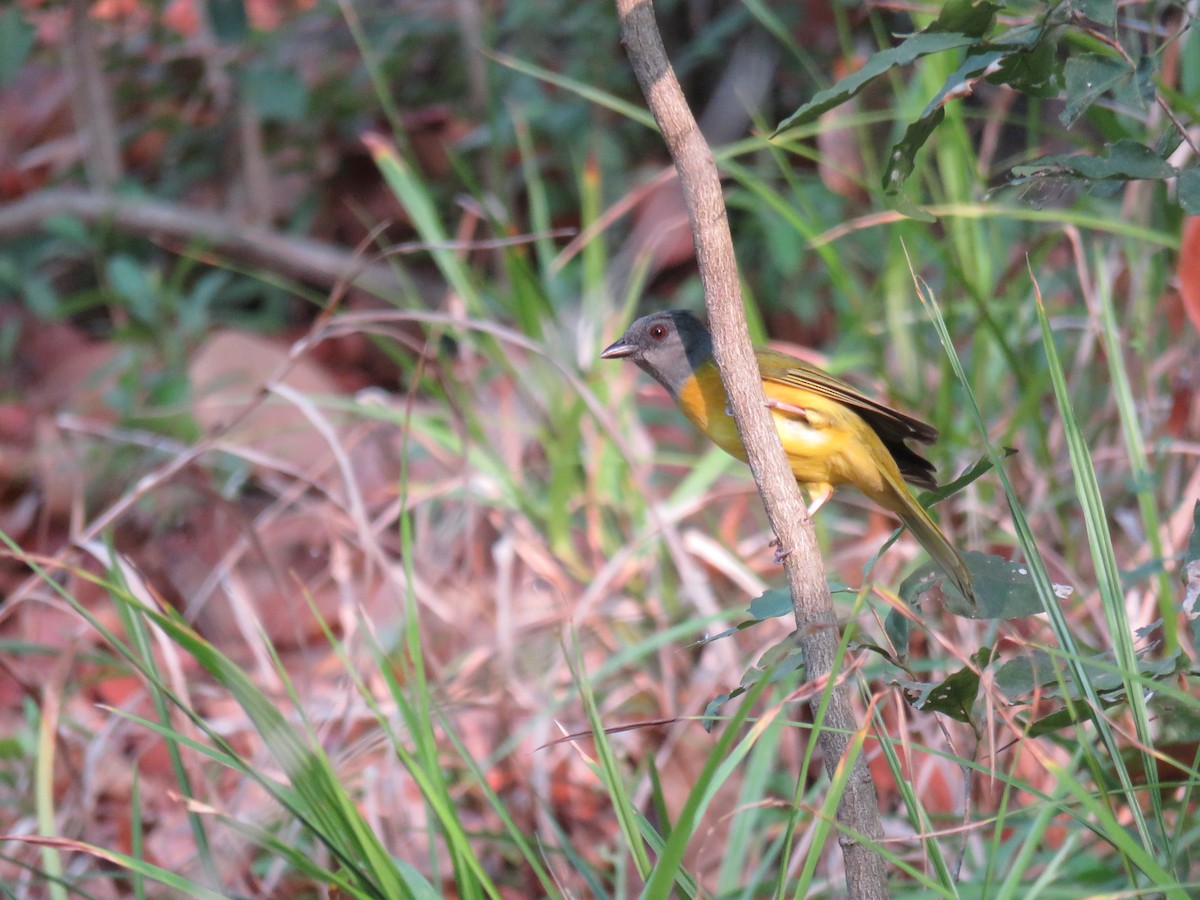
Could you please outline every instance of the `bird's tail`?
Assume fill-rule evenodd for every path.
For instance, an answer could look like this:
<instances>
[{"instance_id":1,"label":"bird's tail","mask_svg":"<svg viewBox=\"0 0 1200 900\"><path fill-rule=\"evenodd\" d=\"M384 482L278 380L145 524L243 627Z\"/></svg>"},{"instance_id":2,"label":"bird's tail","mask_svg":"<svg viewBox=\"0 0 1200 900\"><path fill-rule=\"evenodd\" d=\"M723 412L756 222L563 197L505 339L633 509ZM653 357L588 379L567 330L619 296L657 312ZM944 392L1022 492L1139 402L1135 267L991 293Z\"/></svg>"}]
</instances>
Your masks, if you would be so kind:
<instances>
[{"instance_id":1,"label":"bird's tail","mask_svg":"<svg viewBox=\"0 0 1200 900\"><path fill-rule=\"evenodd\" d=\"M890 491L883 505L898 515L931 557L942 569L970 605L976 605L971 575L957 549L953 546L927 512L917 501L897 474L885 471L884 477Z\"/></svg>"}]
</instances>

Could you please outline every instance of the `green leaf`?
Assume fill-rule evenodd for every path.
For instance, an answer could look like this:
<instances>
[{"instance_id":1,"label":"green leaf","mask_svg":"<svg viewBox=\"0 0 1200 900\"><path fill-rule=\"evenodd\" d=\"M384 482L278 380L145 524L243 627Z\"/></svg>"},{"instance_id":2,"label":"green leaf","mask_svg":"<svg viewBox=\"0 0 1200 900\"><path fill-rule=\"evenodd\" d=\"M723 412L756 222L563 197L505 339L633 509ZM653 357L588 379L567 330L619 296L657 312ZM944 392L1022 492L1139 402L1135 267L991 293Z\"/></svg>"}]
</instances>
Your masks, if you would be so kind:
<instances>
[{"instance_id":1,"label":"green leaf","mask_svg":"<svg viewBox=\"0 0 1200 900\"><path fill-rule=\"evenodd\" d=\"M919 495L918 499L922 506L928 508L943 499L957 493L993 469L992 460L987 456L981 457L961 475L953 480L944 484L933 490L924 491ZM1017 454L1017 449L1010 447L1003 447L998 454L998 459L1006 459Z\"/></svg>"},{"instance_id":2,"label":"green leaf","mask_svg":"<svg viewBox=\"0 0 1200 900\"><path fill-rule=\"evenodd\" d=\"M979 37L990 31L995 21L996 13L1003 5L992 0L947 0L934 23L926 30L930 32L955 32L975 37Z\"/></svg>"},{"instance_id":3,"label":"green leaf","mask_svg":"<svg viewBox=\"0 0 1200 900\"><path fill-rule=\"evenodd\" d=\"M1134 140L1124 139L1105 146L1105 151L1101 156L1078 155L1053 155L1041 158L1027 165L1014 168L1013 173L1018 176L1029 175L1040 177L1047 175L1077 175L1087 179L1098 181L1110 179L1128 180L1137 179L1163 179L1175 176L1178 171L1148 147Z\"/></svg>"},{"instance_id":4,"label":"green leaf","mask_svg":"<svg viewBox=\"0 0 1200 900\"><path fill-rule=\"evenodd\" d=\"M4 87L12 84L26 61L35 43L36 31L23 15L17 4L0 13L0 87Z\"/></svg>"},{"instance_id":5,"label":"green leaf","mask_svg":"<svg viewBox=\"0 0 1200 900\"><path fill-rule=\"evenodd\" d=\"M909 618L895 609L891 609L885 619L885 632L901 661L906 658L913 624Z\"/></svg>"},{"instance_id":6,"label":"green leaf","mask_svg":"<svg viewBox=\"0 0 1200 900\"><path fill-rule=\"evenodd\" d=\"M263 119L293 123L303 120L309 110L309 94L307 88L294 69L262 65L249 68L242 74L241 85L245 95Z\"/></svg>"},{"instance_id":7,"label":"green leaf","mask_svg":"<svg viewBox=\"0 0 1200 900\"><path fill-rule=\"evenodd\" d=\"M782 588L768 590L751 601L748 610L751 616L757 621L783 616L792 612L792 604L790 591Z\"/></svg>"},{"instance_id":8,"label":"green leaf","mask_svg":"<svg viewBox=\"0 0 1200 900\"><path fill-rule=\"evenodd\" d=\"M1190 215L1200 215L1200 167L1193 166L1180 172L1177 182L1178 200L1180 206L1184 212Z\"/></svg>"},{"instance_id":9,"label":"green leaf","mask_svg":"<svg viewBox=\"0 0 1200 900\"><path fill-rule=\"evenodd\" d=\"M961 556L973 579L978 608L973 607L946 582L946 577L940 566L932 561L920 567L901 583L899 591L900 597L913 608L917 607L919 596L941 581L947 609L959 617L979 619L1008 619L1025 617L1038 614L1044 611L1028 569L1022 564L1010 562L998 556L969 550Z\"/></svg>"},{"instance_id":10,"label":"green leaf","mask_svg":"<svg viewBox=\"0 0 1200 900\"><path fill-rule=\"evenodd\" d=\"M995 658L992 649L984 646L970 657L972 666L965 666L938 683L909 682L901 685L906 699L914 708L927 712L940 713L958 721L966 723L971 721L971 714L978 692L981 672Z\"/></svg>"},{"instance_id":11,"label":"green leaf","mask_svg":"<svg viewBox=\"0 0 1200 900\"><path fill-rule=\"evenodd\" d=\"M1194 646L1200 646L1200 500L1193 507L1193 528L1180 572L1180 576L1185 586L1185 594L1182 604L1182 610L1188 619Z\"/></svg>"},{"instance_id":12,"label":"green leaf","mask_svg":"<svg viewBox=\"0 0 1200 900\"><path fill-rule=\"evenodd\" d=\"M771 618L781 617L791 614L793 609L790 591L785 588L769 589L751 601L748 610L753 622L744 623L741 627ZM827 584L831 593L839 593L844 592L857 593L856 589L851 588L837 580L832 580Z\"/></svg>"},{"instance_id":13,"label":"green leaf","mask_svg":"<svg viewBox=\"0 0 1200 900\"><path fill-rule=\"evenodd\" d=\"M781 123L775 131L776 135L790 127L813 121L824 112L845 102L860 93L872 80L896 67L907 65L926 55L972 45L976 42L976 38L967 34L925 31L912 36L896 47L881 51L873 55L862 68L840 80L830 88L820 92Z\"/></svg>"},{"instance_id":14,"label":"green leaf","mask_svg":"<svg viewBox=\"0 0 1200 900\"><path fill-rule=\"evenodd\" d=\"M1070 127L1092 105L1105 93L1117 87L1121 82L1132 78L1133 70L1121 60L1098 54L1084 54L1070 58L1065 64L1063 73L1067 95L1066 106L1059 119L1065 127Z\"/></svg>"},{"instance_id":15,"label":"green leaf","mask_svg":"<svg viewBox=\"0 0 1200 900\"><path fill-rule=\"evenodd\" d=\"M1072 0L1071 5L1077 9L1081 14L1092 20L1109 28L1115 27L1116 21L1116 11L1117 7L1116 0Z\"/></svg>"},{"instance_id":16,"label":"green leaf","mask_svg":"<svg viewBox=\"0 0 1200 900\"><path fill-rule=\"evenodd\" d=\"M210 23L214 34L219 42L228 44L242 42L249 33L249 25L244 0L207 0L206 6Z\"/></svg>"},{"instance_id":17,"label":"green leaf","mask_svg":"<svg viewBox=\"0 0 1200 900\"><path fill-rule=\"evenodd\" d=\"M108 280L113 290L123 302L123 305L133 318L142 324L152 326L158 322L158 292L147 277L144 269L133 257L123 254L111 258L107 265Z\"/></svg>"},{"instance_id":18,"label":"green leaf","mask_svg":"<svg viewBox=\"0 0 1200 900\"><path fill-rule=\"evenodd\" d=\"M998 68L987 76L989 83L1004 84L1029 96L1043 98L1056 97L1062 88L1063 81L1062 66L1058 59L1056 43L1047 37L1047 32L1042 32L1035 43L1022 51L1008 54L1000 62Z\"/></svg>"},{"instance_id":19,"label":"green leaf","mask_svg":"<svg viewBox=\"0 0 1200 900\"><path fill-rule=\"evenodd\" d=\"M39 273L30 273L23 278L21 289L26 307L37 316L48 321L57 319L63 315L62 302L50 279Z\"/></svg>"},{"instance_id":20,"label":"green leaf","mask_svg":"<svg viewBox=\"0 0 1200 900\"><path fill-rule=\"evenodd\" d=\"M853 640L849 642L849 648L853 650L858 649L862 649L875 653L888 662L889 664L898 668L903 668L902 662L893 655L891 651L875 643L868 641Z\"/></svg>"},{"instance_id":21,"label":"green leaf","mask_svg":"<svg viewBox=\"0 0 1200 900\"><path fill-rule=\"evenodd\" d=\"M1052 733L1074 724L1086 721L1087 717L1076 716L1071 707L1064 707L1035 721L1028 727L1027 734L1031 737L1036 737Z\"/></svg>"},{"instance_id":22,"label":"green leaf","mask_svg":"<svg viewBox=\"0 0 1200 900\"><path fill-rule=\"evenodd\" d=\"M1158 57L1147 55L1140 59L1128 80L1118 82L1113 91L1114 100L1120 105L1144 111L1153 103L1156 95L1157 87L1154 79L1158 69Z\"/></svg>"},{"instance_id":23,"label":"green leaf","mask_svg":"<svg viewBox=\"0 0 1200 900\"><path fill-rule=\"evenodd\" d=\"M765 676L768 680L767 684L775 684L788 675L803 668L803 656L793 636L789 635L766 651L759 660L759 664L751 667L743 674L739 687L715 696L706 704L702 717L702 724L706 732L711 732L720 707L730 700L738 697L752 690Z\"/></svg>"},{"instance_id":24,"label":"green leaf","mask_svg":"<svg viewBox=\"0 0 1200 900\"><path fill-rule=\"evenodd\" d=\"M996 674L995 683L1004 695L1012 701L1016 702L1036 692L1043 698L1061 697L1073 701L1082 700L1085 694L1062 658L1056 661L1046 650L1034 649L1031 653L1010 660L1000 667ZM1112 651L1087 657L1082 660L1082 669L1093 689L1107 701L1116 701L1124 697L1124 678L1116 662L1115 656ZM1160 646L1158 642L1150 642L1137 652L1137 673L1142 679L1153 680L1172 676L1181 658L1180 653L1156 656Z\"/></svg>"},{"instance_id":25,"label":"green leaf","mask_svg":"<svg viewBox=\"0 0 1200 900\"><path fill-rule=\"evenodd\" d=\"M900 193L902 184L914 170L916 153L921 148L944 118L945 112L943 106L939 105L931 109L927 109L921 118L910 124L901 140L892 148L888 165L884 172L882 184L885 193L891 195Z\"/></svg>"},{"instance_id":26,"label":"green leaf","mask_svg":"<svg viewBox=\"0 0 1200 900\"><path fill-rule=\"evenodd\" d=\"M1194 562L1200 562L1200 500L1194 504L1193 511L1193 529L1189 539L1184 561L1185 567Z\"/></svg>"},{"instance_id":27,"label":"green leaf","mask_svg":"<svg viewBox=\"0 0 1200 900\"><path fill-rule=\"evenodd\" d=\"M902 191L886 194L885 198L891 208L903 215L916 221L931 223L937 221L936 217L923 208Z\"/></svg>"},{"instance_id":28,"label":"green leaf","mask_svg":"<svg viewBox=\"0 0 1200 900\"><path fill-rule=\"evenodd\" d=\"M995 684L1005 696L1014 701L1027 696L1044 684L1053 684L1057 682L1057 674L1050 656L1045 650L1035 649L1031 654L1014 658L1003 664L998 670L995 677ZM1058 670L1065 673L1065 664L1059 663Z\"/></svg>"}]
</instances>

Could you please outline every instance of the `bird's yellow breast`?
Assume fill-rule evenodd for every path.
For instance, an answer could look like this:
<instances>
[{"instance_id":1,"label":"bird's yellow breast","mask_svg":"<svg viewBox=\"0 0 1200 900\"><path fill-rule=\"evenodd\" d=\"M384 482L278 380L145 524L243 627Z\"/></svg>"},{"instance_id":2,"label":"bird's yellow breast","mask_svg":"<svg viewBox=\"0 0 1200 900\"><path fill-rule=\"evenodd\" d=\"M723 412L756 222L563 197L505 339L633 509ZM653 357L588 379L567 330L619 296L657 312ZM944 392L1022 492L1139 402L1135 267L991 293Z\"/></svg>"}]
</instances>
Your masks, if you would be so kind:
<instances>
[{"instance_id":1,"label":"bird's yellow breast","mask_svg":"<svg viewBox=\"0 0 1200 900\"><path fill-rule=\"evenodd\" d=\"M855 485L872 497L885 489L879 466L895 466L890 454L868 424L846 405L793 384L766 379L763 384L767 398L785 406L770 410L796 480L803 484ZM680 392L677 399L681 409L690 421L727 453L742 461L746 458L717 368L711 363L699 368Z\"/></svg>"}]
</instances>

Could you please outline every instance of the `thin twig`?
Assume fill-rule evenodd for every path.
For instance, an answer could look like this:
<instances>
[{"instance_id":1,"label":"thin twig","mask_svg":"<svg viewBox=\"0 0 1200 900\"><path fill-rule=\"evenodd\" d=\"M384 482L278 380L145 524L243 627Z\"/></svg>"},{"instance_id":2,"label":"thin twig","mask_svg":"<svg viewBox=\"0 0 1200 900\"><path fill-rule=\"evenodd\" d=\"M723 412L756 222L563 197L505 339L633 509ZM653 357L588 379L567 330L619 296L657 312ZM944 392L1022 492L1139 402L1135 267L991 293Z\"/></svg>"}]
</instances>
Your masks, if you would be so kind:
<instances>
[{"instance_id":1,"label":"thin twig","mask_svg":"<svg viewBox=\"0 0 1200 900\"><path fill-rule=\"evenodd\" d=\"M665 54L649 0L616 0L623 40L633 68L678 171L691 224L717 360L743 444L770 521L786 555L785 564L808 680L818 683L829 678L828 705L820 711L825 695L815 697L810 704L821 725L819 735L827 773L835 779L859 727L846 685L833 676L839 643L831 597L812 526L766 405L766 401L744 314L735 257L718 174L711 152L687 104ZM875 791L863 754L857 754L838 805L839 839L845 862L849 898L887 898L886 866L872 845L883 836Z\"/></svg>"},{"instance_id":2,"label":"thin twig","mask_svg":"<svg viewBox=\"0 0 1200 900\"><path fill-rule=\"evenodd\" d=\"M61 189L39 192L12 203L0 205L0 240L28 234L56 215L74 216L90 226L104 226L136 234L171 245L194 245L214 254L327 288L348 277L358 288L385 297L396 296L403 288L402 282L388 266L367 262L347 250L314 240L241 223L226 216L147 199L132 199L101 191ZM421 284L414 273L408 273L408 280L417 282L423 294L430 298L443 288Z\"/></svg>"}]
</instances>

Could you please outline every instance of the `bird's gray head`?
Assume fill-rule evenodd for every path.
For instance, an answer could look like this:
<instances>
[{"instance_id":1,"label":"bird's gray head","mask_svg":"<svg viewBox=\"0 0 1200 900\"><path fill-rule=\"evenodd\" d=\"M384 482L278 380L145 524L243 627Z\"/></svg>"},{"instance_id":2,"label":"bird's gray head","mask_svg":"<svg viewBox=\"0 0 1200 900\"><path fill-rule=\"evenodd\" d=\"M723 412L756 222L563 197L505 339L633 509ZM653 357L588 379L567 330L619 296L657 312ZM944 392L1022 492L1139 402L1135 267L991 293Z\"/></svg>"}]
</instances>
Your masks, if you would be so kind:
<instances>
[{"instance_id":1,"label":"bird's gray head","mask_svg":"<svg viewBox=\"0 0 1200 900\"><path fill-rule=\"evenodd\" d=\"M708 362L712 356L711 336L706 326L690 312L683 310L671 310L643 316L631 324L623 337L604 350L600 355L602 359L629 358L658 381L676 398L696 368Z\"/></svg>"}]
</instances>

